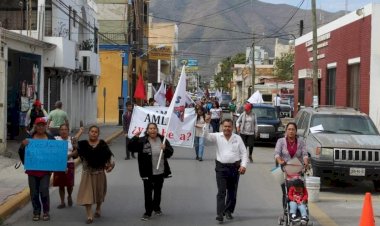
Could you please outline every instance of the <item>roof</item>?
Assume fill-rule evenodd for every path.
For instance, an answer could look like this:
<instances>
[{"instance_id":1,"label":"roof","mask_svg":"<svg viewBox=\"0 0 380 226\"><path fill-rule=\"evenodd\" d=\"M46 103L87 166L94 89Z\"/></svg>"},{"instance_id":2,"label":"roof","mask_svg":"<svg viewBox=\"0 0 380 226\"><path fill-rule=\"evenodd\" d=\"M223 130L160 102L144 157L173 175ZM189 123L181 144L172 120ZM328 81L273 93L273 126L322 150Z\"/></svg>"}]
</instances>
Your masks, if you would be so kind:
<instances>
[{"instance_id":1,"label":"roof","mask_svg":"<svg viewBox=\"0 0 380 226\"><path fill-rule=\"evenodd\" d=\"M319 36L323 35L340 28L346 25L350 24L367 16L368 16L372 15L373 9L374 8L375 8L380 5L378 4L370 3L361 8L354 11L335 20L325 25L318 28L317 31L317 36ZM312 40L312 32L310 32L296 39L295 44L295 46L297 46ZM357 11L362 10L361 14Z\"/></svg>"},{"instance_id":2,"label":"roof","mask_svg":"<svg viewBox=\"0 0 380 226\"><path fill-rule=\"evenodd\" d=\"M3 28L0 28L0 33L3 33L6 39L16 40L17 41L29 44L40 47L44 49L51 49L55 47L56 47L56 45L33 38L25 35L19 34L13 31L8 30Z\"/></svg>"}]
</instances>

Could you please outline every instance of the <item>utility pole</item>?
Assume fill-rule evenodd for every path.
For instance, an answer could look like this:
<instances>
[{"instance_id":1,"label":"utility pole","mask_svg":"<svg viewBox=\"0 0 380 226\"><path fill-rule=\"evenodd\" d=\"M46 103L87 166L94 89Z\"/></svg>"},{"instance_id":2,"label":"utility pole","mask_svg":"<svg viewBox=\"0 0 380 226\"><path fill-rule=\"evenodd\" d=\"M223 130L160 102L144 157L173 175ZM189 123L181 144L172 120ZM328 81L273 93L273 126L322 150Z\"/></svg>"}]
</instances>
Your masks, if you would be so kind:
<instances>
[{"instance_id":1,"label":"utility pole","mask_svg":"<svg viewBox=\"0 0 380 226\"><path fill-rule=\"evenodd\" d=\"M254 92L255 80L255 42L254 37L253 37L251 49L252 63L252 69L251 73L252 79L252 83L251 94L255 93Z\"/></svg>"},{"instance_id":2,"label":"utility pole","mask_svg":"<svg viewBox=\"0 0 380 226\"><path fill-rule=\"evenodd\" d=\"M131 50L132 62L132 76L131 74L132 80L130 92L130 97L133 103L134 103L134 94L136 86L136 78L137 74L136 65L136 59L138 50L137 45L137 40L136 19L136 5L135 1L132 1L131 7L128 7L129 17L129 40L128 38L129 45L132 51Z\"/></svg>"},{"instance_id":3,"label":"utility pole","mask_svg":"<svg viewBox=\"0 0 380 226\"><path fill-rule=\"evenodd\" d=\"M319 97L318 78L318 68L317 49L317 29L316 10L316 0L312 0L312 12L313 32L313 78L313 107L317 107L319 102Z\"/></svg>"}]
</instances>

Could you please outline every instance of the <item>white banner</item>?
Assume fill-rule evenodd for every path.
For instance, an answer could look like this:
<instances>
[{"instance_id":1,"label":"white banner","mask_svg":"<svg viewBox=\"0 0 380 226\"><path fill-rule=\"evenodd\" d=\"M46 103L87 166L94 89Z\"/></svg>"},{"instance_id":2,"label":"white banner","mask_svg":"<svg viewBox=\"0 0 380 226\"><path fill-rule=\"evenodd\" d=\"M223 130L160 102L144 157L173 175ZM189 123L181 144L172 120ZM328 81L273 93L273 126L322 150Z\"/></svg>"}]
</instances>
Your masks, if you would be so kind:
<instances>
[{"instance_id":1,"label":"white banner","mask_svg":"<svg viewBox=\"0 0 380 226\"><path fill-rule=\"evenodd\" d=\"M136 132L141 131L143 132L139 135L143 137L148 123L152 122L157 124L159 130L159 134L165 136L167 124L170 117L167 115L168 107L155 106L143 107L138 106L134 106L131 122L128 133L128 137L132 138ZM177 128L173 131L169 130L167 137L172 146L177 146L193 148L195 133L195 128L196 116L195 112L193 108L185 108L184 122L182 128Z\"/></svg>"}]
</instances>

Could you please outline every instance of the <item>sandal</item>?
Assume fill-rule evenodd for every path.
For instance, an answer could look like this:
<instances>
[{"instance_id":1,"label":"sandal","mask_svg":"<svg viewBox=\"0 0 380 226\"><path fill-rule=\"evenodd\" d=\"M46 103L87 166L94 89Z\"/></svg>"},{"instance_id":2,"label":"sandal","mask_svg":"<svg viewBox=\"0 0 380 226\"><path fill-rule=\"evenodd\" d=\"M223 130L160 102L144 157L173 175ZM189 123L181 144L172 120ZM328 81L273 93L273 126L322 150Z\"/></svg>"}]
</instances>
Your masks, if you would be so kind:
<instances>
[{"instance_id":1,"label":"sandal","mask_svg":"<svg viewBox=\"0 0 380 226\"><path fill-rule=\"evenodd\" d=\"M88 218L86 221L86 224L92 224L93 223L93 219L92 218Z\"/></svg>"},{"instance_id":2,"label":"sandal","mask_svg":"<svg viewBox=\"0 0 380 226\"><path fill-rule=\"evenodd\" d=\"M39 221L40 219L40 215L38 214L34 214L33 219L32 217L33 221Z\"/></svg>"},{"instance_id":3,"label":"sandal","mask_svg":"<svg viewBox=\"0 0 380 226\"><path fill-rule=\"evenodd\" d=\"M48 213L44 213L42 218L44 222L45 221L49 221L50 219L50 217Z\"/></svg>"},{"instance_id":4,"label":"sandal","mask_svg":"<svg viewBox=\"0 0 380 226\"><path fill-rule=\"evenodd\" d=\"M101 216L100 212L95 212L94 217L96 218L100 218Z\"/></svg>"}]
</instances>

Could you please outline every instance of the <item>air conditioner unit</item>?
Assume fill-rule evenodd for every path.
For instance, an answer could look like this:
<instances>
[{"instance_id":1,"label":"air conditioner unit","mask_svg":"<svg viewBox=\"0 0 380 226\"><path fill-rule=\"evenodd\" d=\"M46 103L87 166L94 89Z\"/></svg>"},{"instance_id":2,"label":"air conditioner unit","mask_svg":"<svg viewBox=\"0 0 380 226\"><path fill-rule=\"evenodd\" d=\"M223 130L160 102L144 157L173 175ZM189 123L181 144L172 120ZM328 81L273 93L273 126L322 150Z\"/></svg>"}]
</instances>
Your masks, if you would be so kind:
<instances>
[{"instance_id":1,"label":"air conditioner unit","mask_svg":"<svg viewBox=\"0 0 380 226\"><path fill-rule=\"evenodd\" d=\"M82 66L81 64L82 68L82 71L90 71L90 57L88 56L82 56Z\"/></svg>"}]
</instances>

